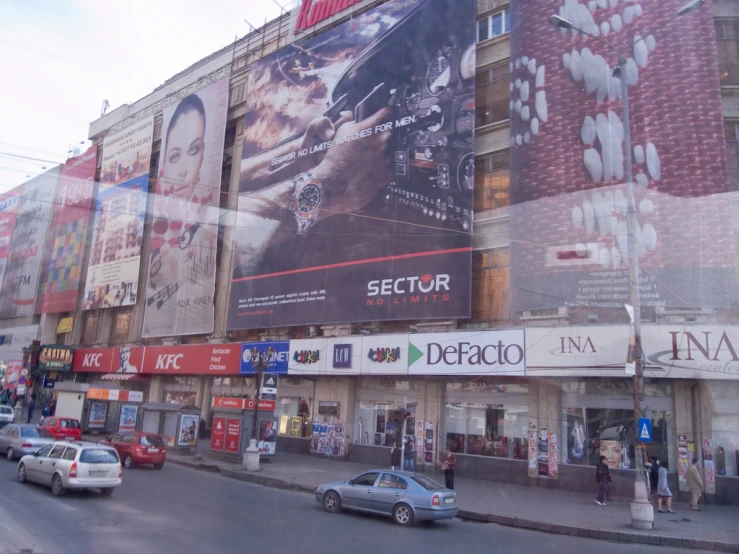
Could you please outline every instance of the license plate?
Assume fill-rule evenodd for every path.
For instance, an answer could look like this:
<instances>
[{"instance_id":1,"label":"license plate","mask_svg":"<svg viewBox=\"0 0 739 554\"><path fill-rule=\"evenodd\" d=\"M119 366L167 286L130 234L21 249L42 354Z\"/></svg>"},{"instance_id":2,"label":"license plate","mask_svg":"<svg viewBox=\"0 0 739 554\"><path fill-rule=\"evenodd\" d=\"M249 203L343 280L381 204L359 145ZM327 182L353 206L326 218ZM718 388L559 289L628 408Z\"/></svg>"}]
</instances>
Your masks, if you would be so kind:
<instances>
[{"instance_id":1,"label":"license plate","mask_svg":"<svg viewBox=\"0 0 739 554\"><path fill-rule=\"evenodd\" d=\"M148 448L148 452L151 453L156 453L158 452L158 448L155 448L151 447L153 448Z\"/></svg>"},{"instance_id":2,"label":"license plate","mask_svg":"<svg viewBox=\"0 0 739 554\"><path fill-rule=\"evenodd\" d=\"M444 500L445 504L450 504L454 503L455 500L454 497L446 497Z\"/></svg>"},{"instance_id":3,"label":"license plate","mask_svg":"<svg viewBox=\"0 0 739 554\"><path fill-rule=\"evenodd\" d=\"M89 472L90 477L103 477L108 475L108 471L104 470L94 470Z\"/></svg>"}]
</instances>

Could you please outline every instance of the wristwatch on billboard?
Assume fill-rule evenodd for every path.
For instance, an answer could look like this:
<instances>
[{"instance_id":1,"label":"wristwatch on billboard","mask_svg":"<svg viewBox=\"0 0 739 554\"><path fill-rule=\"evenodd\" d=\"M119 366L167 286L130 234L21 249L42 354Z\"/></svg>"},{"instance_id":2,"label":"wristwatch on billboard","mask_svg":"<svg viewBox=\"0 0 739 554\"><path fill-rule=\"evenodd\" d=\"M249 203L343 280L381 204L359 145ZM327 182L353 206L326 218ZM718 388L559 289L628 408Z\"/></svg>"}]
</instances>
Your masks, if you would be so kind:
<instances>
[{"instance_id":1,"label":"wristwatch on billboard","mask_svg":"<svg viewBox=\"0 0 739 554\"><path fill-rule=\"evenodd\" d=\"M297 234L304 234L312 227L316 220L324 197L324 188L322 183L310 172L304 172L297 175L294 179L294 190L290 202L289 209L295 216L298 227Z\"/></svg>"}]
</instances>

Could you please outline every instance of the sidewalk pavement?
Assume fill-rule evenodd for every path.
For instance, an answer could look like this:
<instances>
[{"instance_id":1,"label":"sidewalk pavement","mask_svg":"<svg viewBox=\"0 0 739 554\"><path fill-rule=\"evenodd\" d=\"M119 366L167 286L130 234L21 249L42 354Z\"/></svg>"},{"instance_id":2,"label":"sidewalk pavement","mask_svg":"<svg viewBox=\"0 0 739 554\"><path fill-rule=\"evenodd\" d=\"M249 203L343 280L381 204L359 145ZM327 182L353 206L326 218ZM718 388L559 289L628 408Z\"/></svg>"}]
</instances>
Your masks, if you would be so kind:
<instances>
[{"instance_id":1,"label":"sidewalk pavement","mask_svg":"<svg viewBox=\"0 0 739 554\"><path fill-rule=\"evenodd\" d=\"M456 477L455 484L460 510L459 517L467 519L553 533L616 541L739 553L739 507L701 505L702 512L693 512L686 503L673 503L674 514L660 514L655 511L655 525L652 531L635 531L630 524L630 499L618 498L603 508L594 503L595 490L588 494ZM213 459L206 454L201 458L168 453L168 461L201 470L219 473L224 476L267 486L312 494L320 483L348 479L375 466L279 452L272 460L261 463L259 472L247 472L242 465ZM443 476L437 474L436 480L443 483Z\"/></svg>"}]
</instances>

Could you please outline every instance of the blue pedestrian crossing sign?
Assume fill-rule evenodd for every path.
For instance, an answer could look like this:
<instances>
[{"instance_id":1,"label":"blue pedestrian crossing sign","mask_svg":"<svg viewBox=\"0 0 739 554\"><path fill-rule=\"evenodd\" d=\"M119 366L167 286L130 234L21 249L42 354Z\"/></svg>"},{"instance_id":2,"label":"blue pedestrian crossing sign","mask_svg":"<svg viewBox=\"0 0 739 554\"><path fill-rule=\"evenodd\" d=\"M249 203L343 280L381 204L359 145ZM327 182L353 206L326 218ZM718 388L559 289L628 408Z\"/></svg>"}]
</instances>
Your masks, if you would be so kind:
<instances>
[{"instance_id":1,"label":"blue pedestrian crossing sign","mask_svg":"<svg viewBox=\"0 0 739 554\"><path fill-rule=\"evenodd\" d=\"M652 442L652 423L651 419L647 418L640 418L638 427L639 431L639 440L642 442Z\"/></svg>"}]
</instances>

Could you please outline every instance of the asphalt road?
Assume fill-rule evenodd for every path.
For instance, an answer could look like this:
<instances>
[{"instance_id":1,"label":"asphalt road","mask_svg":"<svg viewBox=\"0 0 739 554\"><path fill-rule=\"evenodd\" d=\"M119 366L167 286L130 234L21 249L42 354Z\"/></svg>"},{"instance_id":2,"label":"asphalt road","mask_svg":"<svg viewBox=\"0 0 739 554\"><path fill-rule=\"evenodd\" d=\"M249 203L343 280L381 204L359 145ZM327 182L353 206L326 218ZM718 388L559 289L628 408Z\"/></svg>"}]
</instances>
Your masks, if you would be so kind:
<instances>
[{"instance_id":1,"label":"asphalt road","mask_svg":"<svg viewBox=\"0 0 739 554\"><path fill-rule=\"evenodd\" d=\"M498 526L456 520L403 528L384 518L346 513L328 514L310 495L266 488L170 464L160 471L146 468L124 470L123 484L111 498L102 498L98 492L72 492L61 498L52 497L48 489L37 485L21 485L15 480L16 464L0 458L0 488L3 505L43 547L45 554L87 553L91 552L108 554L191 553L331 553L374 554L387 552L438 553L525 553L530 552L600 554L633 552L667 554L675 549L632 545L553 535Z\"/></svg>"}]
</instances>

